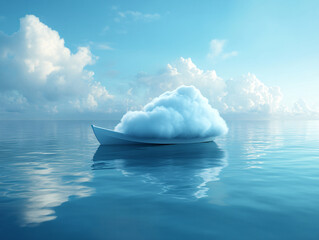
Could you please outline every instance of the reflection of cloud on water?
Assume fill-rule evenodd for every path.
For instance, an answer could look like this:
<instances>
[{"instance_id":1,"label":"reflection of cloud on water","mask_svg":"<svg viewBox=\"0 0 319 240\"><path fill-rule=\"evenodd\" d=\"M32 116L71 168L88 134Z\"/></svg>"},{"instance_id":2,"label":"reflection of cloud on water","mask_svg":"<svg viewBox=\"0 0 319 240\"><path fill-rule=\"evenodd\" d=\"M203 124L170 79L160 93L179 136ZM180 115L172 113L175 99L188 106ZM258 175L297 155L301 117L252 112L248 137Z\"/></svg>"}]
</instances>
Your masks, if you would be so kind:
<instances>
[{"instance_id":1,"label":"reflection of cloud on water","mask_svg":"<svg viewBox=\"0 0 319 240\"><path fill-rule=\"evenodd\" d=\"M208 143L180 145L142 146L100 146L94 155L92 168L93 170L108 169L118 169L124 176L131 177L141 177L140 181L156 185L160 188L159 193L171 195L176 198L182 198L186 199L193 198L201 198L206 197L209 189L207 183L219 180L219 175L221 171L227 164L224 152L213 142Z\"/></svg>"},{"instance_id":2,"label":"reflection of cloud on water","mask_svg":"<svg viewBox=\"0 0 319 240\"><path fill-rule=\"evenodd\" d=\"M243 148L244 148L247 161L247 169L259 169L263 168L264 160L269 151L271 152L275 149L281 148L283 144L282 133L282 129L278 122L274 122L272 121L270 122L262 122L262 125L256 124L251 127L245 128L246 140L243 144Z\"/></svg>"},{"instance_id":3,"label":"reflection of cloud on water","mask_svg":"<svg viewBox=\"0 0 319 240\"><path fill-rule=\"evenodd\" d=\"M198 191L193 195L197 198L207 197L207 191L210 189L206 186L208 182L217 181L220 179L218 177L221 171L226 165L226 164L219 167L207 168L209 169L204 169L199 175L203 180L203 181L198 187L197 185Z\"/></svg>"},{"instance_id":4,"label":"reflection of cloud on water","mask_svg":"<svg viewBox=\"0 0 319 240\"><path fill-rule=\"evenodd\" d=\"M29 159L26 162L20 161L13 163L7 163L4 167L0 181L6 186L4 190L0 188L0 196L22 200L22 217L23 221L22 225L31 225L52 220L56 218L55 212L53 208L61 205L62 203L67 202L70 196L83 197L91 196L93 190L83 184L90 181L92 177L91 173L81 166L81 164L77 164L76 160L72 160L72 164L66 164L65 159L61 159L54 153L31 152L18 157L22 159Z\"/></svg>"},{"instance_id":5,"label":"reflection of cloud on water","mask_svg":"<svg viewBox=\"0 0 319 240\"><path fill-rule=\"evenodd\" d=\"M239 143L234 146L241 148L241 152L237 154L242 154L246 162L246 169L262 169L264 164L265 164L264 160L268 153L272 152L276 149L279 149L283 146L284 142L281 122L273 121L252 121L238 122L234 121L229 123L231 133L226 136L225 141Z\"/></svg>"}]
</instances>

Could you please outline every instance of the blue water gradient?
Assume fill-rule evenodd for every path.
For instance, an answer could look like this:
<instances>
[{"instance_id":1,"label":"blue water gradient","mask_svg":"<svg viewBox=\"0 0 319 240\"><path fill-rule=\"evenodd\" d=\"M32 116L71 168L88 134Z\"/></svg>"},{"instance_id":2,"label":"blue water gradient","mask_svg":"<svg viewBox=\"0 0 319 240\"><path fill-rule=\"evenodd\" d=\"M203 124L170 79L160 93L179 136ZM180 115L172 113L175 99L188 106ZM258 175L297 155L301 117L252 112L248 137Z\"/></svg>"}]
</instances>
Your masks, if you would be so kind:
<instances>
[{"instance_id":1,"label":"blue water gradient","mask_svg":"<svg viewBox=\"0 0 319 240\"><path fill-rule=\"evenodd\" d=\"M105 127L113 127L117 123L110 121L1 121L0 130L0 240L22 239L200 239L319 239L319 121L236 121L228 122L230 131L226 137L218 138L215 142L199 144L153 146L142 145L132 146L99 146L90 127L91 123Z\"/></svg>"}]
</instances>

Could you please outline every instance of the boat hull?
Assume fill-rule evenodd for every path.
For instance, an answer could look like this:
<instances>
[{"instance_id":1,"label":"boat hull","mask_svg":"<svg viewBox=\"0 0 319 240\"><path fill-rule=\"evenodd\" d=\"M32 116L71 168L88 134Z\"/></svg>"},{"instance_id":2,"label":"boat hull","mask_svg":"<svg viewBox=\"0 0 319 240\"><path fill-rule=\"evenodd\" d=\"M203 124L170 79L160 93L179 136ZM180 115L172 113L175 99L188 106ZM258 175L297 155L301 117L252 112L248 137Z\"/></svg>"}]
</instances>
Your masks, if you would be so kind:
<instances>
[{"instance_id":1,"label":"boat hull","mask_svg":"<svg viewBox=\"0 0 319 240\"><path fill-rule=\"evenodd\" d=\"M97 139L101 145L117 145L138 144L186 144L195 143L208 142L213 141L214 137L199 138L187 139L157 139L134 137L107 129L92 125L91 126L95 135Z\"/></svg>"}]
</instances>

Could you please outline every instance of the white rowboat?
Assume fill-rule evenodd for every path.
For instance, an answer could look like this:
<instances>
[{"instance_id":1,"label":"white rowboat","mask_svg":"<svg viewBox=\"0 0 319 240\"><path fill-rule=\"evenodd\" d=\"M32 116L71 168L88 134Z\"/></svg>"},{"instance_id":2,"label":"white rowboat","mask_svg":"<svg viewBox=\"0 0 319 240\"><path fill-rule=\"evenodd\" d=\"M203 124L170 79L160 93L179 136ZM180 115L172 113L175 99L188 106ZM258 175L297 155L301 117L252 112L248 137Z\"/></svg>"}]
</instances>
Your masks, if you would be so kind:
<instances>
[{"instance_id":1,"label":"white rowboat","mask_svg":"<svg viewBox=\"0 0 319 240\"><path fill-rule=\"evenodd\" d=\"M135 137L127 135L122 133L92 125L91 126L95 135L97 139L101 145L116 145L139 144L187 144L196 143L209 142L213 141L214 137L196 138L185 138L187 139L179 138L172 138L168 139L164 138L147 138Z\"/></svg>"}]
</instances>

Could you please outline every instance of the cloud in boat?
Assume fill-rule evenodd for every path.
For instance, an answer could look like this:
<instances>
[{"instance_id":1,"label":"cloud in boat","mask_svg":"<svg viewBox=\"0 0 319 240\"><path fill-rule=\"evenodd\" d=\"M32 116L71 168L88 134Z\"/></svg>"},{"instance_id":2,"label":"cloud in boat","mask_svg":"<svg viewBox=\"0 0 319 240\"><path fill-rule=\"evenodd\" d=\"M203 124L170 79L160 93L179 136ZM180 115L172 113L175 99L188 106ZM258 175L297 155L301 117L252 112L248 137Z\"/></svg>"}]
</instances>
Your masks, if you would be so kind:
<instances>
[{"instance_id":1,"label":"cloud in boat","mask_svg":"<svg viewBox=\"0 0 319 240\"><path fill-rule=\"evenodd\" d=\"M181 86L172 91L167 91L144 106L143 111L129 111L123 116L120 123L115 127L115 131L138 137L153 138L194 138L216 136L226 134L228 130L227 125L216 109L212 108L207 99L193 86Z\"/></svg>"}]
</instances>

